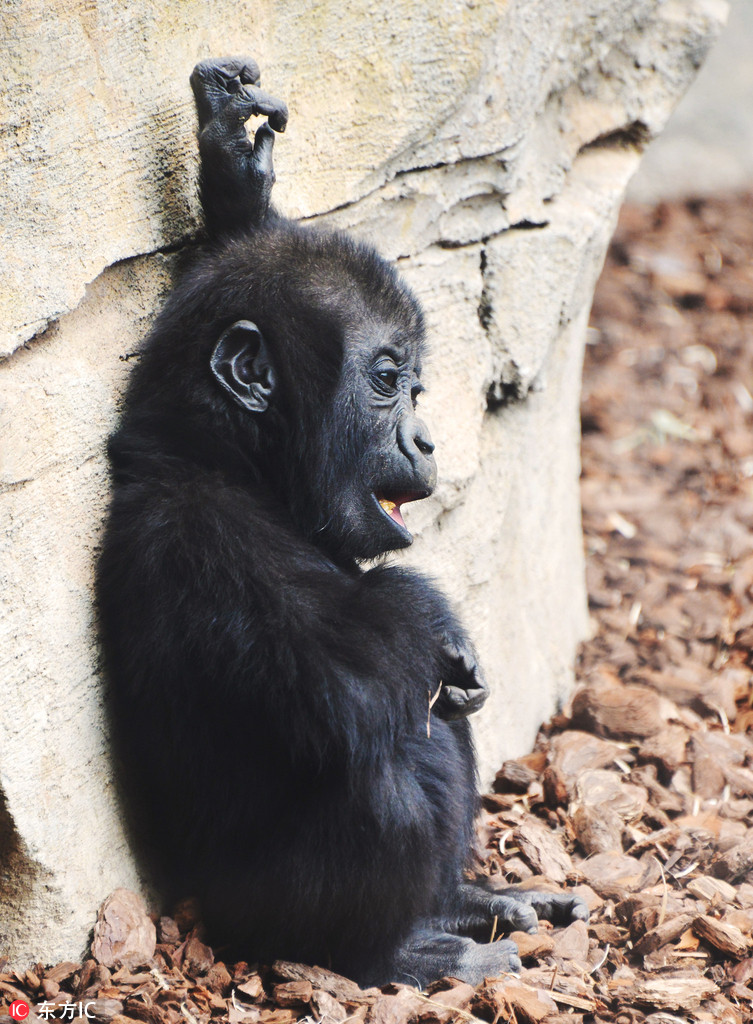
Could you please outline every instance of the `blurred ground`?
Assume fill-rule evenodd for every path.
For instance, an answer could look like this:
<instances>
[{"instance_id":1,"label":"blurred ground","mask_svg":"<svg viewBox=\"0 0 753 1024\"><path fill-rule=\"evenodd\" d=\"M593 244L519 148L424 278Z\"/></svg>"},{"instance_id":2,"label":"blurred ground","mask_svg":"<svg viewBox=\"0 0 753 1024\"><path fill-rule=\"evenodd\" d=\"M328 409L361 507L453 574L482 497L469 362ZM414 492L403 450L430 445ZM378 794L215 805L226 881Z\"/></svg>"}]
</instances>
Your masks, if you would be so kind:
<instances>
[{"instance_id":1,"label":"blurred ground","mask_svg":"<svg viewBox=\"0 0 753 1024\"><path fill-rule=\"evenodd\" d=\"M485 803L479 829L478 868L496 884L572 887L589 902L592 921L555 929L543 922L538 936L516 934L525 965L520 978L493 979L478 988L447 980L420 994L403 985L365 991L325 970L280 963L268 968L221 962L221 952L206 947L190 903L157 922L157 947L152 924L120 898L111 903L109 920L134 940L126 966L111 966L112 941L99 939L89 960L15 973L0 960L0 1006L22 998L33 1004L29 1020L74 1018L64 1007L87 1005L90 1017L102 1022L156 1024L291 1024L298 1019L333 1024L439 1024L449 1021L585 1024L682 1024L686 1022L740 1024L753 1018L753 304L753 195L625 208L596 297L583 381L583 505L593 637L581 650L578 689L570 707L543 728L534 753L504 764Z\"/></svg>"}]
</instances>

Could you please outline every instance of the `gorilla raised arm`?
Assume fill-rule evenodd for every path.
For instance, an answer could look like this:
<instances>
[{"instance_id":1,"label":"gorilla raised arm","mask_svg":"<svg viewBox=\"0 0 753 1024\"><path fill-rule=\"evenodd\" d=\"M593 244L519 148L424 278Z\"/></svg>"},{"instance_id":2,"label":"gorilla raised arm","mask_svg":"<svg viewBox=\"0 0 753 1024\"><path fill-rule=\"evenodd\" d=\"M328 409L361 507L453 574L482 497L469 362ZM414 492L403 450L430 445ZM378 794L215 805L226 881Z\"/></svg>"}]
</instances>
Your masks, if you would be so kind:
<instances>
[{"instance_id":1,"label":"gorilla raised arm","mask_svg":"<svg viewBox=\"0 0 753 1024\"><path fill-rule=\"evenodd\" d=\"M463 883L476 809L475 764L467 716L483 704L487 690L465 634L441 593L414 570L380 565L365 572L358 563L412 543L400 507L431 493L436 475L430 434L416 414L424 346L423 314L410 290L373 250L344 236L300 227L271 211L273 131L286 128L286 106L260 91L257 66L245 58L200 63L191 77L200 121L201 193L209 241L160 314L131 378L120 426L109 442L114 494L98 571L98 600L116 740L130 795L167 896L198 895L211 941L233 945L250 960L284 958L331 966L365 983L399 980L424 983L445 974L476 982L520 965L513 942L477 943L470 935L489 934L491 921L535 931L538 911L564 921L587 915L583 903L570 897L508 891L499 895ZM257 113L269 117L250 142L243 124Z\"/></svg>"}]
</instances>

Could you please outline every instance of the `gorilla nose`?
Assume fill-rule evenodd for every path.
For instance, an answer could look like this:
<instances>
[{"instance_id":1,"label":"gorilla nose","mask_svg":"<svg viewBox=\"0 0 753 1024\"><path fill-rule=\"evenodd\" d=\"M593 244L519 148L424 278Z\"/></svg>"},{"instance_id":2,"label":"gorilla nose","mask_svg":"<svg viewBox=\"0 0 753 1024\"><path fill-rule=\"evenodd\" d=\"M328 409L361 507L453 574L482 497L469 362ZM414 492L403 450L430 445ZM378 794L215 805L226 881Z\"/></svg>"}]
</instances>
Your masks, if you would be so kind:
<instances>
[{"instance_id":1,"label":"gorilla nose","mask_svg":"<svg viewBox=\"0 0 753 1024\"><path fill-rule=\"evenodd\" d=\"M419 423L419 430L415 433L414 442L416 446L423 455L428 456L432 455L436 447L431 440L427 429L423 423Z\"/></svg>"},{"instance_id":2,"label":"gorilla nose","mask_svg":"<svg viewBox=\"0 0 753 1024\"><path fill-rule=\"evenodd\" d=\"M435 447L432 441L427 426L421 421L413 417L406 417L398 424L398 444L402 452L410 461L414 471L429 488L433 489L436 482L436 466L433 454Z\"/></svg>"}]
</instances>

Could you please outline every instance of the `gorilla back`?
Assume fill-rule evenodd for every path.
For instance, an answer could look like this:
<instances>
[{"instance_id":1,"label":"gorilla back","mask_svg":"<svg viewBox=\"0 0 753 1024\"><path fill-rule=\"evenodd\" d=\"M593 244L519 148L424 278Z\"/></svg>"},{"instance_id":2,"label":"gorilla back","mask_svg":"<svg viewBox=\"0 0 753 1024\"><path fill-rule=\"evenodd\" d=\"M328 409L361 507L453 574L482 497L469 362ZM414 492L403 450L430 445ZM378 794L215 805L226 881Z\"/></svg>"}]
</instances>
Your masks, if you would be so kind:
<instances>
[{"instance_id":1,"label":"gorilla back","mask_svg":"<svg viewBox=\"0 0 753 1024\"><path fill-rule=\"evenodd\" d=\"M359 562L411 543L400 506L430 494L435 482L433 445L416 412L423 352L423 320L417 300L376 252L342 235L303 229L270 210L273 132L285 129L287 108L260 90L258 67L245 58L204 62L191 76L199 117L206 244L157 319L130 381L121 422L109 445L114 492L98 570L98 600L115 735L130 801L167 897L198 895L211 939L262 961L280 957L331 966L365 983L456 975L472 981L519 965L513 943L478 944L470 936L495 919L535 930L537 909L567 918L584 914L577 900L534 894L493 894L463 883L476 803L475 768L467 716L483 704L487 691L468 641L441 593L417 572L383 565L364 571ZM250 141L243 123L257 113L269 117Z\"/></svg>"}]
</instances>

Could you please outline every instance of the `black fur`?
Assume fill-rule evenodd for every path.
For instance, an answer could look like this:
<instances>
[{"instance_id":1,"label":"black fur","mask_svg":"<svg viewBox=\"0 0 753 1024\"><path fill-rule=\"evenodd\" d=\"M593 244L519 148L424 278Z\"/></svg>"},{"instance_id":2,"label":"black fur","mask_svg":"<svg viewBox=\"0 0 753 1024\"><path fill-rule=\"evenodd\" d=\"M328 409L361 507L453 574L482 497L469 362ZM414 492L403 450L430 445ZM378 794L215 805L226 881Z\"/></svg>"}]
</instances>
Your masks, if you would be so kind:
<instances>
[{"instance_id":1,"label":"black fur","mask_svg":"<svg viewBox=\"0 0 753 1024\"><path fill-rule=\"evenodd\" d=\"M263 187L249 186L246 165L222 164L226 194L212 207L219 153L240 146L236 122L217 125L224 106L258 87L258 71L249 60L201 64L192 78L204 134L211 127L214 148L203 145L203 199L212 241L166 302L133 373L120 426L109 442L114 494L98 571L98 599L116 739L131 796L167 896L198 895L211 940L235 945L247 957L264 961L280 957L331 966L365 983L454 975L472 980L519 965L512 942L484 945L451 933L486 931L495 916L517 927L536 928L530 904L461 884L477 809L474 757L466 715L482 704L486 689L462 629L434 584L412 570L383 565L364 571L358 562L411 542L408 531L377 505L374 495L406 501L430 492L434 478L432 443L414 411L423 346L422 312L409 290L374 251L343 236L304 229L270 212L271 131L264 129ZM565 897L540 897L537 909L566 919L584 915L582 905ZM227 201L236 180L237 225Z\"/></svg>"}]
</instances>

